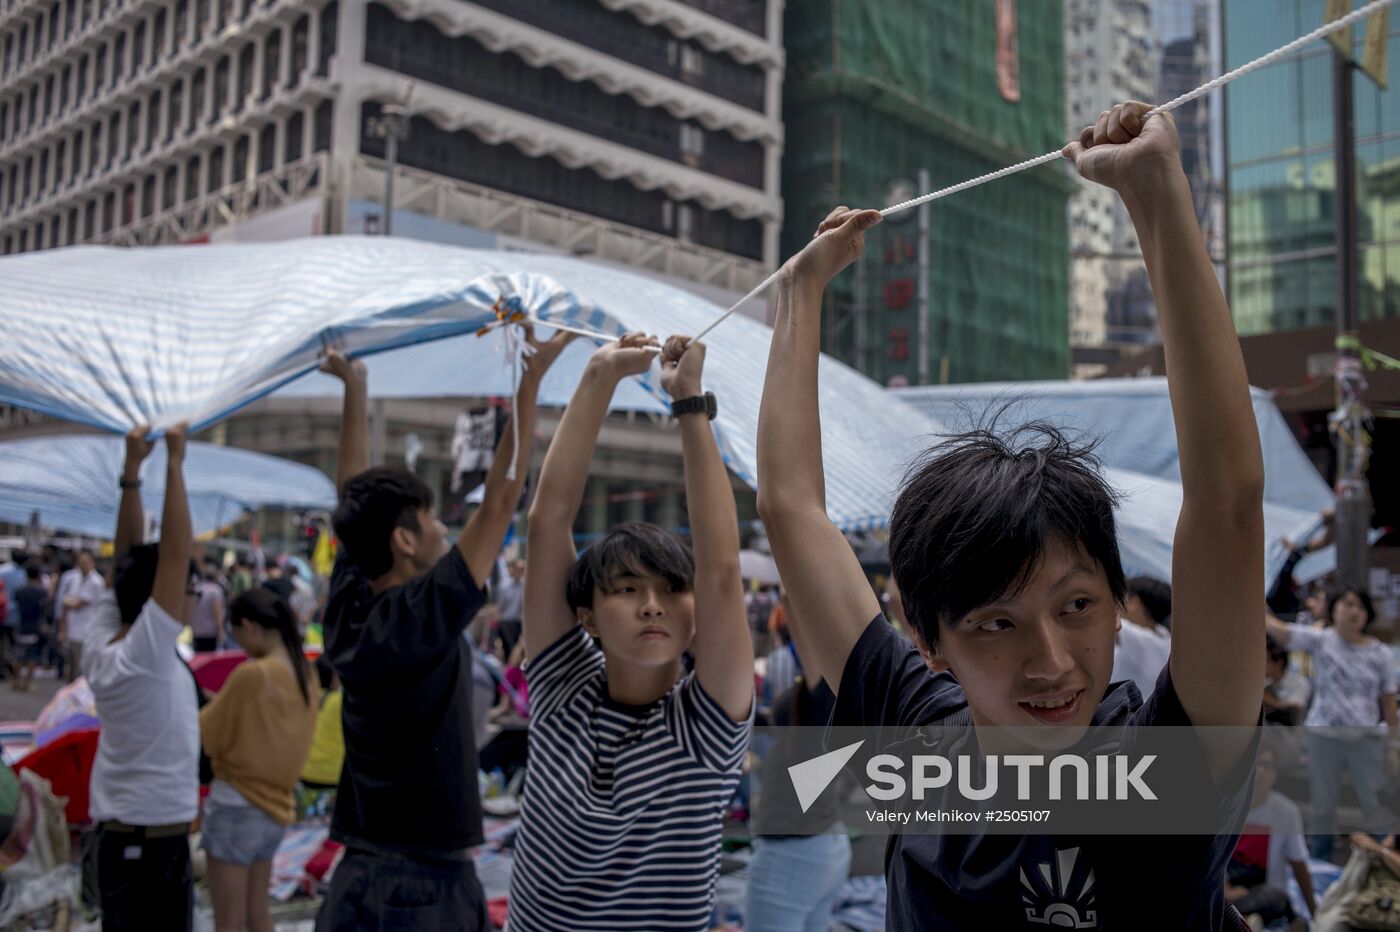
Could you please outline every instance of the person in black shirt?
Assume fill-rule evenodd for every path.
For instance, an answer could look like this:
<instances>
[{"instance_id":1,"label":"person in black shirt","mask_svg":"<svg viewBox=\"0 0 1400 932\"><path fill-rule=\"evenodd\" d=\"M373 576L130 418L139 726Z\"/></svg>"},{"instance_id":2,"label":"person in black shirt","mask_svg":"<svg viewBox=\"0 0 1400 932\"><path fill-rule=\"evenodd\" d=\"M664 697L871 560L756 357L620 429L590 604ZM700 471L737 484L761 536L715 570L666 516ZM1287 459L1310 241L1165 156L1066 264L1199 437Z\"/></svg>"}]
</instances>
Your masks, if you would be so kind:
<instances>
[{"instance_id":1,"label":"person in black shirt","mask_svg":"<svg viewBox=\"0 0 1400 932\"><path fill-rule=\"evenodd\" d=\"M533 347L514 402L520 429L505 431L487 480L485 496L453 547L434 511L432 491L410 471L397 467L370 467L366 377L363 364L332 351L322 369L344 381L345 392L338 467L341 498L332 523L343 550L334 568L325 616L326 655L342 681L345 757L332 823L332 837L347 847L317 919L317 932L382 928L489 930L483 896L468 851L483 841L471 707L471 660L462 633L485 599L479 581L487 579L519 501L533 443L536 400L541 378L570 338L561 333ZM506 475L518 452L515 478Z\"/></svg>"},{"instance_id":2,"label":"person in black shirt","mask_svg":"<svg viewBox=\"0 0 1400 932\"><path fill-rule=\"evenodd\" d=\"M41 567L32 561L26 568L26 584L13 597L13 607L18 613L18 622L15 628L16 660L17 673L13 686L16 691L27 691L32 689L33 673L40 656L40 635L49 604L48 592L42 583Z\"/></svg>"},{"instance_id":3,"label":"person in black shirt","mask_svg":"<svg viewBox=\"0 0 1400 932\"><path fill-rule=\"evenodd\" d=\"M1100 726L1186 725L1241 726L1191 764L1218 834L1154 838L1150 868L1144 866L1137 841L1116 836L930 834L893 836L886 857L889 928L954 930L1067 928L1209 930L1237 927L1238 915L1224 902L1223 875L1250 798L1250 768L1260 714L1264 664L1263 465L1242 354L1196 219L1172 117L1132 102L1114 107L1063 150L1084 177L1118 190L1135 225L1158 304L1178 439L1183 497L1174 550L1174 621L1170 661L1145 702L1134 685L1109 683L1115 639L1126 590L1109 491L1090 454L1049 425L1037 423L1005 437L993 427L947 439L913 468L891 511L889 554L916 647L903 642L890 628L852 550L825 512L817 381L823 292L828 281L862 254L864 232L881 219L877 211L834 210L805 249L783 268L759 426L758 473L781 481L760 483L758 508L799 623L804 623L817 670L838 695L832 724L880 729L870 743L881 747L919 727L970 717L974 742L995 738L989 726L1061 726L1019 732L1059 750Z\"/></svg>"}]
</instances>

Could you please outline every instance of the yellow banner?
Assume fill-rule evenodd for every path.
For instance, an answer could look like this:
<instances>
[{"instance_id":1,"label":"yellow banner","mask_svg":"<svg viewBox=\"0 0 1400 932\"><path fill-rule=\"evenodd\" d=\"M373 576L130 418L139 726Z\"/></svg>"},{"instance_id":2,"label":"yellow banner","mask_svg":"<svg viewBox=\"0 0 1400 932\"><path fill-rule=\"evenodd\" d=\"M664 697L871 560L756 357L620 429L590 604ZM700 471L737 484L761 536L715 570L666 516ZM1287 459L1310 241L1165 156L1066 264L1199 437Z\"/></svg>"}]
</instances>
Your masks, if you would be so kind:
<instances>
[{"instance_id":1,"label":"yellow banner","mask_svg":"<svg viewBox=\"0 0 1400 932\"><path fill-rule=\"evenodd\" d=\"M1324 23L1334 22L1349 13L1353 10L1353 0L1326 0L1324 11ZM1348 59L1353 56L1352 28L1348 28L1329 33L1328 38Z\"/></svg>"},{"instance_id":2,"label":"yellow banner","mask_svg":"<svg viewBox=\"0 0 1400 932\"><path fill-rule=\"evenodd\" d=\"M1388 34L1389 6L1369 17L1360 67L1381 89L1388 89Z\"/></svg>"}]
</instances>

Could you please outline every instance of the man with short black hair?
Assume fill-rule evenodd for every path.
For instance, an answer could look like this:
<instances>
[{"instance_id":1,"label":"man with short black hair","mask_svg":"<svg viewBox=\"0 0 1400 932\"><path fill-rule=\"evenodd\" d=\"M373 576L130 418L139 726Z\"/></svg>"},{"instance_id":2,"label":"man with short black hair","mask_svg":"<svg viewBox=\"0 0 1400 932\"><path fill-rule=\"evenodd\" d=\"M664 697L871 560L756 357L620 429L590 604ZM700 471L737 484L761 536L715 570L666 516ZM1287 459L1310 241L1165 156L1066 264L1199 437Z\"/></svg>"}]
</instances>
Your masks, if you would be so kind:
<instances>
[{"instance_id":1,"label":"man with short black hair","mask_svg":"<svg viewBox=\"0 0 1400 932\"><path fill-rule=\"evenodd\" d=\"M1147 576L1138 576L1127 580L1121 624L1115 639L1112 682L1130 681L1136 684L1142 697L1150 695L1162 670L1169 661L1171 646L1169 623L1171 612L1171 589L1167 583Z\"/></svg>"},{"instance_id":2,"label":"man with short black hair","mask_svg":"<svg viewBox=\"0 0 1400 932\"><path fill-rule=\"evenodd\" d=\"M199 805L197 691L175 648L189 613L192 530L182 468L187 443L184 424L166 431L167 469L160 544L141 544L144 516L139 491L139 466L152 449L146 426L129 432L115 539L113 586L96 596L86 650L87 676L102 727L90 782L90 811L98 833L97 874L104 932L191 929L193 924L193 885L188 835Z\"/></svg>"},{"instance_id":3,"label":"man with short black hair","mask_svg":"<svg viewBox=\"0 0 1400 932\"><path fill-rule=\"evenodd\" d=\"M1249 800L1249 772L1263 686L1263 460L1241 350L1193 209L1172 116L1131 101L1106 112L1062 151L1084 177L1118 191L1138 233L1159 312L1180 455L1183 497L1174 546L1174 630L1169 664L1145 701L1132 686L1111 686L1112 646L1127 589L1113 515L1114 496L1086 445L1043 423L1016 431L980 430L946 440L913 467L891 511L889 553L916 646L905 644L884 619L859 562L826 512L819 410L819 367L824 290L831 279L863 254L865 232L882 219L878 211L837 208L782 271L758 433L759 476L757 507L816 670L837 692L833 724L877 729L869 744L881 750L923 728L970 718L975 726L952 739L978 747L1011 729L1041 750L1061 750L1098 728L1119 728L1131 740L1146 726L1239 726L1198 755L1180 761L1217 833L1154 838L1150 872L1114 838L1036 834L905 834L892 837L886 854L887 926L903 930L1033 930L1046 927L1220 930L1238 927L1238 916L1224 899L1224 872ZM949 787L933 803L959 799Z\"/></svg>"},{"instance_id":4,"label":"man with short black hair","mask_svg":"<svg viewBox=\"0 0 1400 932\"><path fill-rule=\"evenodd\" d=\"M549 446L529 515L523 635L531 716L525 793L510 889L511 926L534 932L660 932L708 928L718 873L724 815L738 785L753 713L753 651L743 599L738 522L733 492L710 422L719 408L714 395L703 392L704 344L675 335L663 347L635 332L596 349ZM637 522L616 526L578 555L571 531L585 491L599 431L620 380L647 371L657 349L661 349L661 381L679 425L692 546L669 528ZM694 672L687 672L682 658L694 657Z\"/></svg>"},{"instance_id":5,"label":"man with short black hair","mask_svg":"<svg viewBox=\"0 0 1400 932\"><path fill-rule=\"evenodd\" d=\"M569 340L563 333L542 344L527 336L533 348L514 401L518 430L506 430L487 478L484 499L453 546L435 512L433 492L411 472L400 467L370 467L367 386L364 365L333 351L322 368L345 383L338 474L341 497L332 522L343 551L333 570L325 617L326 654L342 682L345 755L332 823L332 837L347 847L317 918L317 932L337 932L376 928L489 930L483 893L474 871L469 850L483 841L471 707L471 657L462 633L484 600L481 583L488 577L520 499L533 444L536 400L541 378ZM512 479L507 472L519 460Z\"/></svg>"}]
</instances>

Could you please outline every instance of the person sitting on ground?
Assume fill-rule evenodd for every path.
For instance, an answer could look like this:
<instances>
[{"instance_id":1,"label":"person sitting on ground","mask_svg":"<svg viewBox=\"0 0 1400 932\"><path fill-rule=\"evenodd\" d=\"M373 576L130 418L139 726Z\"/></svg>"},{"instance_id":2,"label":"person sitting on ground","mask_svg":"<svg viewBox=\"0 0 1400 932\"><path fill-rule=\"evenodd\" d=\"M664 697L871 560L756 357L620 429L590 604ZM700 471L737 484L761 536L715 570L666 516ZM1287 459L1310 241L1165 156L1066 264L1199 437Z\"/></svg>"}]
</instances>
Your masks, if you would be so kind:
<instances>
[{"instance_id":1,"label":"person sitting on ground","mask_svg":"<svg viewBox=\"0 0 1400 932\"><path fill-rule=\"evenodd\" d=\"M1307 713L1309 778L1312 812L1311 854L1320 860L1330 860L1335 846L1335 811L1340 799L1343 776L1347 772L1363 812L1363 827L1375 833L1382 826L1385 813L1379 795L1390 773L1400 772L1400 725L1397 721L1397 698L1390 652L1384 644L1367 633L1375 619L1375 610L1368 593L1348 588L1334 594L1328 608L1333 625L1324 629L1284 623L1270 614L1266 618L1267 633L1280 647L1311 654L1316 672L1313 701ZM1386 728L1379 727L1383 721L1393 739L1387 751Z\"/></svg>"},{"instance_id":2,"label":"person sitting on ground","mask_svg":"<svg viewBox=\"0 0 1400 932\"><path fill-rule=\"evenodd\" d=\"M1300 888L1310 916L1316 915L1317 904L1307 862L1308 850L1304 839L1302 814L1297 805L1273 789L1277 776L1274 751L1267 744L1258 751L1253 798L1239 842L1228 865L1225 886L1226 897L1247 919L1258 915L1259 927L1281 920L1290 923L1288 932L1306 932L1307 920L1295 914L1287 893L1287 871L1291 870Z\"/></svg>"},{"instance_id":3,"label":"person sitting on ground","mask_svg":"<svg viewBox=\"0 0 1400 932\"><path fill-rule=\"evenodd\" d=\"M274 856L287 826L296 821L295 787L312 745L320 695L303 652L295 618L289 606L267 589L252 589L230 604L230 635L250 659L236 667L215 697L200 713L201 736L215 774L205 806L201 847L207 853L216 932L238 932L246 927L254 932L273 932L267 893Z\"/></svg>"},{"instance_id":4,"label":"person sitting on ground","mask_svg":"<svg viewBox=\"0 0 1400 932\"><path fill-rule=\"evenodd\" d=\"M1115 639L1114 658L1111 682L1132 681L1142 696L1150 695L1162 670L1169 660L1171 647L1170 627L1171 605L1171 587L1166 583L1148 576L1138 576L1127 580L1127 596L1124 603L1123 620Z\"/></svg>"},{"instance_id":5,"label":"person sitting on ground","mask_svg":"<svg viewBox=\"0 0 1400 932\"><path fill-rule=\"evenodd\" d=\"M1000 744L1010 726L1021 741L1057 751L1093 729L1122 727L1125 738L1145 737L1147 726L1230 726L1185 773L1215 833L1154 837L1149 878L1122 838L1035 834L903 834L892 836L886 854L887 927L902 930L1034 930L1049 927L1218 930L1237 928L1238 914L1224 900L1223 875L1245 814L1263 683L1264 538L1262 453L1240 346L1193 208L1172 116L1134 102L1114 107L1064 149L1083 177L1117 189L1137 230L1159 312L1181 463L1183 502L1176 530L1171 659L1145 701L1126 684L1110 690L1113 641L1127 593L1113 514L1114 497L1088 451L1043 422L1007 437L995 426L947 439L914 467L892 507L888 553L916 645L910 647L887 624L855 553L828 516L822 462L819 374L824 289L832 278L862 255L865 231L881 220L878 211L837 208L780 274L774 327L758 429L758 475L782 479L758 483L758 511L817 670L837 694L833 726L863 727L872 754L931 726L970 719L974 731L956 730L953 741ZM960 799L950 787L933 805Z\"/></svg>"},{"instance_id":6,"label":"person sitting on ground","mask_svg":"<svg viewBox=\"0 0 1400 932\"><path fill-rule=\"evenodd\" d=\"M1311 695L1311 687L1307 679L1289 666L1289 652L1271 637L1267 639L1266 685L1263 701L1266 722L1281 725L1296 725L1301 723L1306 713Z\"/></svg>"},{"instance_id":7,"label":"person sitting on ground","mask_svg":"<svg viewBox=\"0 0 1400 932\"><path fill-rule=\"evenodd\" d=\"M732 488L707 416L714 412L714 396L701 396L705 346L681 336L669 339L662 353L662 382L679 423L693 551L673 530L632 522L614 528L578 556L571 533L584 493L599 431L620 379L647 371L656 341L632 333L595 351L550 445L529 514L523 623L532 714L524 800L509 898L513 929L606 932L707 929L717 881L724 814L738 784L753 712L753 649L744 606L737 513ZM694 673L684 675L680 658L688 649L694 656Z\"/></svg>"},{"instance_id":8,"label":"person sitting on ground","mask_svg":"<svg viewBox=\"0 0 1400 932\"><path fill-rule=\"evenodd\" d=\"M33 687L33 674L40 657L41 643L41 632L49 603L48 591L43 582L39 564L32 562L25 567L26 583L11 599L11 610L17 612L18 621L15 627L16 669L12 687L17 691L30 691Z\"/></svg>"},{"instance_id":9,"label":"person sitting on ground","mask_svg":"<svg viewBox=\"0 0 1400 932\"><path fill-rule=\"evenodd\" d=\"M167 467L159 546L140 543L145 520L138 469L152 449L147 426L128 433L114 546L113 586L99 596L83 653L87 678L102 725L90 780L90 815L97 827L97 875L104 932L192 929L194 900L188 832L198 813L199 740L197 687L175 648L190 615L193 578L191 562L192 532L183 474L187 432L182 424L166 432Z\"/></svg>"},{"instance_id":10,"label":"person sitting on ground","mask_svg":"<svg viewBox=\"0 0 1400 932\"><path fill-rule=\"evenodd\" d=\"M473 731L472 658L462 633L485 599L482 591L519 503L533 448L536 404L540 381L571 337L566 332L540 343L526 330L531 348L515 399L516 429L505 429L485 482L484 498L453 545L435 512L432 489L403 467L370 467L368 392L364 364L332 351L323 367L345 384L338 472L340 499L332 522L342 549L334 567L324 617L326 653L342 682L345 758L332 821L332 838L346 846L317 919L317 932L349 932L386 926L471 932L489 928L484 895L474 869L470 850L483 842L480 798L477 791L478 753Z\"/></svg>"}]
</instances>

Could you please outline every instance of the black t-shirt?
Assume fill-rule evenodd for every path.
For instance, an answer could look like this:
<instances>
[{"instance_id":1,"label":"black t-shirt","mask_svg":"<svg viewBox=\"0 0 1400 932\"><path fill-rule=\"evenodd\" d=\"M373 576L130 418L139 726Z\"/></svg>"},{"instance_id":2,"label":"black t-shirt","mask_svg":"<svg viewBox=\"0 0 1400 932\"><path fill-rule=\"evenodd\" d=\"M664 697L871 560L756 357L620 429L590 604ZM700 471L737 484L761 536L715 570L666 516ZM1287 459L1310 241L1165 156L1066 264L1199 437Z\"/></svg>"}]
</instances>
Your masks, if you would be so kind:
<instances>
[{"instance_id":1,"label":"black t-shirt","mask_svg":"<svg viewBox=\"0 0 1400 932\"><path fill-rule=\"evenodd\" d=\"M17 634L26 636L39 634L43 623L49 599L47 592L42 586L27 584L14 594L15 607L18 611Z\"/></svg>"},{"instance_id":2,"label":"black t-shirt","mask_svg":"<svg viewBox=\"0 0 1400 932\"><path fill-rule=\"evenodd\" d=\"M280 577L265 579L262 583L262 587L272 592L284 601L289 601L294 591L294 585L291 579L285 575Z\"/></svg>"},{"instance_id":3,"label":"black t-shirt","mask_svg":"<svg viewBox=\"0 0 1400 932\"><path fill-rule=\"evenodd\" d=\"M755 830L759 836L775 838L804 837L769 830L775 826L810 826L812 831L824 831L836 825L840 818L839 797L834 793L822 793L803 814L791 781L785 778L788 767L824 753L822 729L830 720L835 707L836 697L823 679L814 690L809 690L804 680L800 681L773 701L772 726L783 729L763 757L761 794L754 810Z\"/></svg>"},{"instance_id":4,"label":"black t-shirt","mask_svg":"<svg viewBox=\"0 0 1400 932\"><path fill-rule=\"evenodd\" d=\"M1145 843L1131 836L1101 836L913 834L891 836L886 853L888 895L887 928L902 930L1035 930L1058 927L1110 930L1233 930L1223 893L1224 874L1252 795L1247 761L1229 793L1218 801L1231 830L1216 836L1161 835ZM878 616L855 645L844 668L832 726L882 726L876 746L887 747L915 727L945 722L966 710L965 694L952 675L931 673L919 653ZM1146 702L1129 682L1115 685L1100 704L1093 721L1099 726L1191 725L1172 685L1166 669Z\"/></svg>"},{"instance_id":5,"label":"black t-shirt","mask_svg":"<svg viewBox=\"0 0 1400 932\"><path fill-rule=\"evenodd\" d=\"M482 843L481 808L477 785L478 756L473 734L471 657L462 633L485 599L456 546L425 575L373 596L367 578L343 555L334 568L324 622L327 654L343 685L343 723L346 754L332 823L333 838L350 845L420 857L465 859L469 848Z\"/></svg>"}]
</instances>

